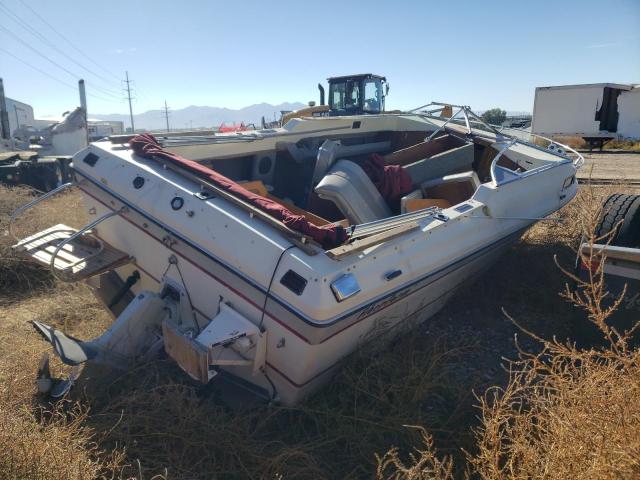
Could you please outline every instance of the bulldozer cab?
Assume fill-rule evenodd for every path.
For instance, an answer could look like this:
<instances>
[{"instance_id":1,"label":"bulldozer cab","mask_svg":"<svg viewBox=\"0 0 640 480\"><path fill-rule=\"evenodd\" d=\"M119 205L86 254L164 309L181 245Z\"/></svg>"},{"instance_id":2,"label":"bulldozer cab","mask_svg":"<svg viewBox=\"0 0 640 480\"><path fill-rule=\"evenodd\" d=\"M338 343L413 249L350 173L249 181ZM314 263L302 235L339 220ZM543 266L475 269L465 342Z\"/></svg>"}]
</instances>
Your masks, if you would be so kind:
<instances>
[{"instance_id":1,"label":"bulldozer cab","mask_svg":"<svg viewBox=\"0 0 640 480\"><path fill-rule=\"evenodd\" d=\"M383 112L386 93L388 92L388 85L385 77L372 74L361 74L355 75L328 78L329 88L329 98L330 116L358 115L363 114L377 114Z\"/></svg>"},{"instance_id":2,"label":"bulldozer cab","mask_svg":"<svg viewBox=\"0 0 640 480\"><path fill-rule=\"evenodd\" d=\"M370 114L378 114L385 111L385 98L388 93L389 87L385 77L368 73L328 78L329 88L328 106L325 102L325 88L319 83L318 88L320 92L320 101L318 106L314 102L310 102L308 107L291 112L283 112L278 125L284 125L293 118L308 117L339 116ZM268 125L263 117L262 125L265 129Z\"/></svg>"}]
</instances>

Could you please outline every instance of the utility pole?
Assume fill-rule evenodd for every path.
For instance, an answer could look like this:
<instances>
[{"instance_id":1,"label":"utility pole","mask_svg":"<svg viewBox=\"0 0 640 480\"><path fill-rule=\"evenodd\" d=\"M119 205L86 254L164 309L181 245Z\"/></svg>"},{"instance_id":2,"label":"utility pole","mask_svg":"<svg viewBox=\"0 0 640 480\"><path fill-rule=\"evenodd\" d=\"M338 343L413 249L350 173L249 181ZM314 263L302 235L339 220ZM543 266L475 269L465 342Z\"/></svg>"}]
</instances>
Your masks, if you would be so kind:
<instances>
[{"instance_id":1,"label":"utility pole","mask_svg":"<svg viewBox=\"0 0 640 480\"><path fill-rule=\"evenodd\" d=\"M167 105L166 99L164 102L164 114L166 122L166 129L168 133L170 131L169 120L169 108Z\"/></svg>"},{"instance_id":2,"label":"utility pole","mask_svg":"<svg viewBox=\"0 0 640 480\"><path fill-rule=\"evenodd\" d=\"M83 111L86 135L87 146L89 142L89 134L88 119L87 104L85 87L85 83L83 79L80 79L78 83L79 88L80 104Z\"/></svg>"},{"instance_id":3,"label":"utility pole","mask_svg":"<svg viewBox=\"0 0 640 480\"><path fill-rule=\"evenodd\" d=\"M135 133L134 120L133 121L132 105L131 101L132 101L130 85L130 81L128 75L128 71L126 71L126 81L125 79L129 107L130 113L130 117L132 133Z\"/></svg>"},{"instance_id":4,"label":"utility pole","mask_svg":"<svg viewBox=\"0 0 640 480\"><path fill-rule=\"evenodd\" d=\"M85 83L83 79L80 79L78 83L79 89L80 105L83 110L84 110L86 116L87 114L87 103L86 98Z\"/></svg>"},{"instance_id":5,"label":"utility pole","mask_svg":"<svg viewBox=\"0 0 640 480\"><path fill-rule=\"evenodd\" d=\"M0 138L5 139L10 139L10 130L8 113L6 105L6 101L4 92L3 81L0 77Z\"/></svg>"}]
</instances>

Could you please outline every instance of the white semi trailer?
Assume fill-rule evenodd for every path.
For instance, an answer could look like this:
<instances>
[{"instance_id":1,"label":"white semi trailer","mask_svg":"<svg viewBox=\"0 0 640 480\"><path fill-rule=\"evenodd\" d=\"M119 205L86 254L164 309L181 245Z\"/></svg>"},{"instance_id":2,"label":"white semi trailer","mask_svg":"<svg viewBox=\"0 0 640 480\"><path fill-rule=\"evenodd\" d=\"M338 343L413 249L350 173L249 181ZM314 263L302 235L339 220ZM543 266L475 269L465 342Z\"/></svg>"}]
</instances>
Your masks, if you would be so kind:
<instances>
[{"instance_id":1,"label":"white semi trailer","mask_svg":"<svg viewBox=\"0 0 640 480\"><path fill-rule=\"evenodd\" d=\"M556 136L578 136L584 138L591 146L596 145L602 146L606 141L616 138L623 139L640 139L640 86L627 84L602 83L595 84L537 87L535 93L532 124L532 133L549 137Z\"/></svg>"}]
</instances>

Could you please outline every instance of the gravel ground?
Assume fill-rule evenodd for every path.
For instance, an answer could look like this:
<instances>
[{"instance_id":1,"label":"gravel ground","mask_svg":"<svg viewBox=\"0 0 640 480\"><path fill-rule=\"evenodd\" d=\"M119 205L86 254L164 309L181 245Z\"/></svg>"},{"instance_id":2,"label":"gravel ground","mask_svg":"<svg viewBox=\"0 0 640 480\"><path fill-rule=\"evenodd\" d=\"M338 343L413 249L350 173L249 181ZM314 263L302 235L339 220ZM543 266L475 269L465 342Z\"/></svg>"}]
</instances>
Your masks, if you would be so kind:
<instances>
[{"instance_id":1,"label":"gravel ground","mask_svg":"<svg viewBox=\"0 0 640 480\"><path fill-rule=\"evenodd\" d=\"M591 175L594 178L616 179L636 181L640 181L640 152L612 151L607 151L603 152L581 152L585 159L585 164L578 174L578 178L587 178Z\"/></svg>"}]
</instances>

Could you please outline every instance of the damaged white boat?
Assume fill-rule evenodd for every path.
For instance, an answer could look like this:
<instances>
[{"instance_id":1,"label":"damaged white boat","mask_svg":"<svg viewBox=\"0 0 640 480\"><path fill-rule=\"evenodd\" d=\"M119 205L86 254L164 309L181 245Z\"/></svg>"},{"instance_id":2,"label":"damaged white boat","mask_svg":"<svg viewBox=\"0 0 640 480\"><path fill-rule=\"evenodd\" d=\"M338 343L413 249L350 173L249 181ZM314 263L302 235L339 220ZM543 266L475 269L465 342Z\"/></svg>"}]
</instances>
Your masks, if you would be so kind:
<instances>
[{"instance_id":1,"label":"damaged white boat","mask_svg":"<svg viewBox=\"0 0 640 480\"><path fill-rule=\"evenodd\" d=\"M482 122L468 107L432 104L410 112L293 119L281 128L210 136L117 137L93 143L73 157L74 185L82 192L91 222L79 231L60 224L18 242L16 249L50 267L57 276L68 281L87 281L114 314L114 324L97 339L80 341L40 323L34 324L64 362L75 365L89 360L126 368L164 351L193 378L205 384L222 371L269 398L293 405L328 380L341 360L368 341L431 317L460 287L486 269L528 226L558 210L577 194L576 173L583 159L573 150L547 140L544 146L498 131ZM53 192L19 209L14 217L50 196Z\"/></svg>"}]
</instances>

